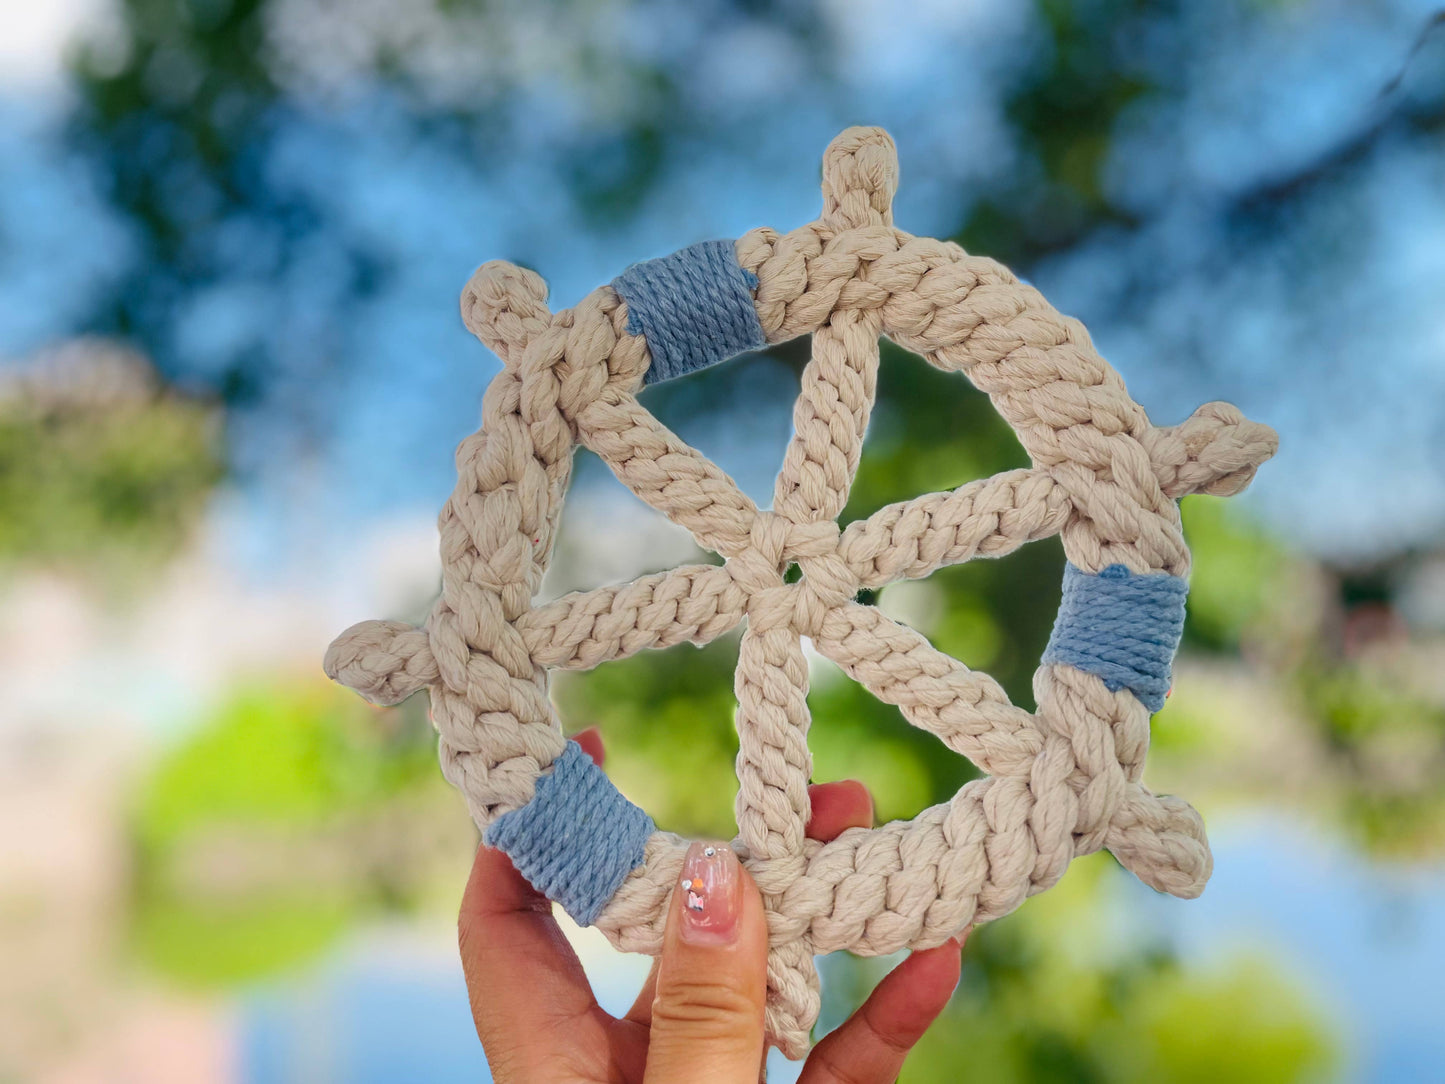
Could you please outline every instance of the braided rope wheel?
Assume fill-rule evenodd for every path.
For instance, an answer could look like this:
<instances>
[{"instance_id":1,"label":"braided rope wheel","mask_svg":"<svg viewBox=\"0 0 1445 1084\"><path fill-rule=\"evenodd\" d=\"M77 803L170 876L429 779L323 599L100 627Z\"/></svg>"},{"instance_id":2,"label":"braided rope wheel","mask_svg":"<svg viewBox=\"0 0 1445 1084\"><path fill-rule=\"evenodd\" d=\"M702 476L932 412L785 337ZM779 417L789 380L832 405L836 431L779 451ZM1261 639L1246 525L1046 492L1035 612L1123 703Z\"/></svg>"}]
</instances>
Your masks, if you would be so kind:
<instances>
[{"instance_id":1,"label":"braided rope wheel","mask_svg":"<svg viewBox=\"0 0 1445 1084\"><path fill-rule=\"evenodd\" d=\"M457 449L458 484L439 517L444 589L424 629L392 621L366 621L342 633L326 656L328 674L383 705L428 688L445 776L461 790L480 829L524 805L567 742L547 690L550 669L585 669L650 648L711 641L746 620L737 666L737 850L764 895L770 932L768 1039L793 1058L806 1051L820 1001L813 955L843 949L870 955L938 945L968 927L1002 916L1059 880L1072 858L1105 848L1148 885L1183 898L1200 894L1213 864L1200 816L1181 799L1153 794L1141 784L1150 713L1133 693L1067 664L1042 664L1034 676L1036 713L1012 705L996 681L939 652L919 633L854 600L861 591L1059 534L1070 562L1086 573L1120 563L1132 572L1186 575L1190 565L1176 503L1186 493L1236 494L1277 447L1274 433L1221 402L1205 405L1179 427L1154 427L1076 320L1065 318L997 262L894 228L890 209L899 171L892 139L879 128L850 128L824 154L821 217L787 234L757 228L734 243L737 263L757 278L752 302L768 342L814 336L771 511L759 509L723 471L664 427L635 398L652 360L645 337L628 333L628 307L611 285L597 288L572 309L551 314L540 276L500 261L481 266L462 294L464 322L505 364L483 397L483 426ZM848 831L826 845L805 838L811 769L805 635L822 655L987 774L910 821ZM1034 466L889 506L841 531L835 521L847 499L875 395L880 335L973 382L1015 430ZM577 443L590 447L633 492L724 558L532 605L549 557ZM656 955L687 841L661 830L594 922L619 949Z\"/></svg>"}]
</instances>

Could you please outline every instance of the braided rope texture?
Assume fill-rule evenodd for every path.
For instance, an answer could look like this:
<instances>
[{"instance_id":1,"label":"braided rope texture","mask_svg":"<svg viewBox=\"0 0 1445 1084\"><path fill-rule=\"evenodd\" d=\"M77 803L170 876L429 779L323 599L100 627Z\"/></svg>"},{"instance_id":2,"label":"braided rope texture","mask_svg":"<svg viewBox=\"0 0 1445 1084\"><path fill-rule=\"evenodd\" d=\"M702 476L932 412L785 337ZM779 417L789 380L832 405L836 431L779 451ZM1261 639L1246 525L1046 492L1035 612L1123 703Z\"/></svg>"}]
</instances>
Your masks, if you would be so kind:
<instances>
[{"instance_id":1,"label":"braided rope texture","mask_svg":"<svg viewBox=\"0 0 1445 1084\"><path fill-rule=\"evenodd\" d=\"M716 466L660 424L636 399L654 359L646 336L629 331L629 307L611 284L553 314L540 276L501 261L482 265L462 292L463 321L504 363L483 397L483 425L457 448L458 482L439 519L443 590L424 628L371 620L342 632L325 656L327 674L383 705L428 688L444 774L461 790L479 828L525 805L567 744L548 693L547 675L686 641L702 645L746 621L736 672L738 751L735 848L763 892L770 932L767 1034L791 1058L805 1053L820 1001L813 955L843 949L870 955L931 946L1010 911L1058 881L1073 858L1105 848L1149 886L1185 898L1201 892L1212 866L1200 816L1181 799L1153 794L1141 783L1150 711L1135 694L1065 662L1042 663L1034 677L1035 713L1013 706L997 682L937 651L918 633L855 601L860 591L978 557L1000 557L1031 541L1060 534L1070 564L1087 574L1111 567L1186 578L1190 567L1176 503L1186 493L1237 494L1277 448L1276 434L1224 403L1207 404L1179 426L1155 427L1083 329L995 261L893 227L891 204L899 176L893 140L879 128L848 128L824 152L821 217L788 233L756 228L734 243L737 266L757 279L751 300L768 343L811 333L812 347L771 509L762 511ZM987 774L911 820L849 831L825 845L806 839L810 763L803 636L848 674ZM1020 439L1033 466L892 505L838 529L874 400L881 334L983 390ZM591 448L630 489L725 559L724 565L691 565L532 606L554 539L576 444ZM659 830L594 922L619 949L656 954L687 841ZM783 572L795 562L803 576L786 584Z\"/></svg>"}]
</instances>

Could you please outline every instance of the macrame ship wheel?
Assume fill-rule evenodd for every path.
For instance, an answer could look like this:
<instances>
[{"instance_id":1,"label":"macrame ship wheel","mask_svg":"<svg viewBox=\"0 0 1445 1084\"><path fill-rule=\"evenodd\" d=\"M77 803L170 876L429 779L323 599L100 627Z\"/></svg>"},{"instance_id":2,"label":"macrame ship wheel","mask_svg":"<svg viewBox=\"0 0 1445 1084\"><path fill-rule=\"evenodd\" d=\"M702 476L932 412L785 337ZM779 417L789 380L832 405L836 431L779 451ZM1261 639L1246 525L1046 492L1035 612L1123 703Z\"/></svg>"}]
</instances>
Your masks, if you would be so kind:
<instances>
[{"instance_id":1,"label":"macrame ship wheel","mask_svg":"<svg viewBox=\"0 0 1445 1084\"><path fill-rule=\"evenodd\" d=\"M686 845L625 800L563 731L547 692L550 669L585 669L647 649L713 641L746 619L737 666L737 851L764 894L770 930L768 1038L792 1058L806 1051L820 1001L813 955L843 949L869 955L937 945L966 928L1004 915L1059 880L1072 858L1105 848L1149 886L1183 898L1199 894L1212 868L1201 818L1185 801L1152 793L1140 782L1152 712L1162 705L1182 624L1189 559L1176 504L1185 493L1237 494L1276 448L1276 434L1223 403L1209 403L1178 427L1154 427L1083 329L995 261L894 228L890 209L898 174L893 140L879 128L850 128L834 140L823 157L823 214L787 235L766 228L636 265L568 310L551 314L540 276L500 261L481 266L461 297L464 322L504 363L483 398L483 426L457 449L458 484L439 517L444 589L424 629L392 621L364 621L341 634L326 655L326 672L376 703L391 704L427 687L445 776L462 791L487 843L503 848L532 883L623 950L656 954ZM850 676L987 773L910 821L848 831L826 845L805 838L811 768L804 637ZM1015 430L1034 466L896 504L839 530L875 394L880 335L973 382ZM1059 533L1068 558L1060 617L1034 681L1036 713L1012 705L997 682L934 649L922 635L855 600L859 592L980 556L993 558ZM814 338L771 511L758 509L719 468L660 424L635 398L643 385L810 332ZM578 443L592 449L632 491L723 558L535 605Z\"/></svg>"}]
</instances>

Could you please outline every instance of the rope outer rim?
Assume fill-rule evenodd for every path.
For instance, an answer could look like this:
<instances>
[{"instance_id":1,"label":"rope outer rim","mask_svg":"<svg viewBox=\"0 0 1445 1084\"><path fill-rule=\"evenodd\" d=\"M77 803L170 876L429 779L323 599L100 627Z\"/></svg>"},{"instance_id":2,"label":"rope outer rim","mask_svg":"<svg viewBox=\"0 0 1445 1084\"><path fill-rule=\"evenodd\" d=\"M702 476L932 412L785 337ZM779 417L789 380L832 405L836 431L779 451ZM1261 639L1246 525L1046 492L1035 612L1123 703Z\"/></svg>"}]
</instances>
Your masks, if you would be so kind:
<instances>
[{"instance_id":1,"label":"rope outer rim","mask_svg":"<svg viewBox=\"0 0 1445 1084\"><path fill-rule=\"evenodd\" d=\"M832 468L822 461L786 459L778 497L791 513L759 512L718 469L678 442L635 399L652 361L645 338L627 332L628 306L611 285L552 315L540 276L500 262L482 266L462 294L463 320L505 363L483 400L484 426L458 448L459 482L440 519L445 589L425 628L365 621L340 635L327 652L326 672L381 704L430 688L446 777L461 789L482 829L533 800L540 775L567 750L545 677L552 668L587 668L647 646L711 639L749 614L744 651L783 630L825 636L840 652L882 634L896 658L920 660L890 691L911 722L931 730L986 771L947 802L880 828L851 830L825 846L804 840L776 858L760 840L735 843L765 895L781 987L769 989L768 1034L790 1057L802 1054L818 1000L810 953L846 948L866 954L939 944L964 926L1001 916L1058 879L1074 856L1105 847L1151 886L1183 897L1199 893L1211 866L1200 817L1181 800L1152 795L1139 784L1148 732L1148 713L1136 697L1068 664L1042 662L1035 673L1036 716L1015 709L988 676L970 672L903 627L865 626L873 609L849 603L845 588L861 576L878 585L1060 532L1069 562L1090 573L1118 563L1134 573L1188 574L1175 500L1186 492L1238 493L1277 446L1274 434L1225 404L1208 404L1180 427L1153 427L1078 325L995 262L893 228L890 207L898 169L891 139L880 129L847 129L824 154L824 215L787 235L757 228L734 243L737 267L756 280L751 302L768 343L814 334L812 370L833 370L799 396L789 457L821 433L825 455L857 455L871 400L880 334L988 392L1036 466L891 507L842 532L802 486L784 491L785 476ZM566 599L534 608L579 442L598 452L630 487L664 493L656 464L689 473L689 499L666 513L729 562L690 570L686 596L665 575L586 593L571 611ZM638 866L596 916L596 924L619 949L656 953L685 841L653 830ZM665 613L662 630L620 627L611 646L565 647L571 633L610 618L592 605L630 607L645 594ZM1071 376L1020 392L1008 358L1023 345L1034 358L1066 350ZM908 531L920 514L938 523L993 526L979 539L958 534L939 552L908 549ZM868 895L911 871L936 879L939 896L922 912L919 898ZM786 558L805 565L807 592L743 587L765 585ZM959 727L946 711L964 703L990 721L982 731ZM866 654L852 656L849 673L877 694ZM1103 735L1108 755L1099 762L1092 740L1070 743L1072 727ZM892 839L903 868L878 863L892 852L868 841ZM1020 820L1043 792L1058 800ZM895 539L878 550L874 525ZM834 891L859 895L833 909ZM855 431L841 446L850 408Z\"/></svg>"}]
</instances>

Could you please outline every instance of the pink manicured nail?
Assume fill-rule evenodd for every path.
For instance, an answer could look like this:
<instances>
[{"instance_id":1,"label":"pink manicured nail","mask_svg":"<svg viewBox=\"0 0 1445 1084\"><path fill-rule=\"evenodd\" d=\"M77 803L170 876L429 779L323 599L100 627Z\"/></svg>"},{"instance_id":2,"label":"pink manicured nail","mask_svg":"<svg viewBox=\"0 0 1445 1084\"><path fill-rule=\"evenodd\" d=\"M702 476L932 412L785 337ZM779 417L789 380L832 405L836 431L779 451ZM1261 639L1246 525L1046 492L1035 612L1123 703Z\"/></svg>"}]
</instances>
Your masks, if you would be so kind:
<instances>
[{"instance_id":1,"label":"pink manicured nail","mask_svg":"<svg viewBox=\"0 0 1445 1084\"><path fill-rule=\"evenodd\" d=\"M682 902L681 938L692 944L723 944L732 942L737 935L741 901L740 865L729 847L721 843L693 842L687 851L677 892Z\"/></svg>"}]
</instances>

